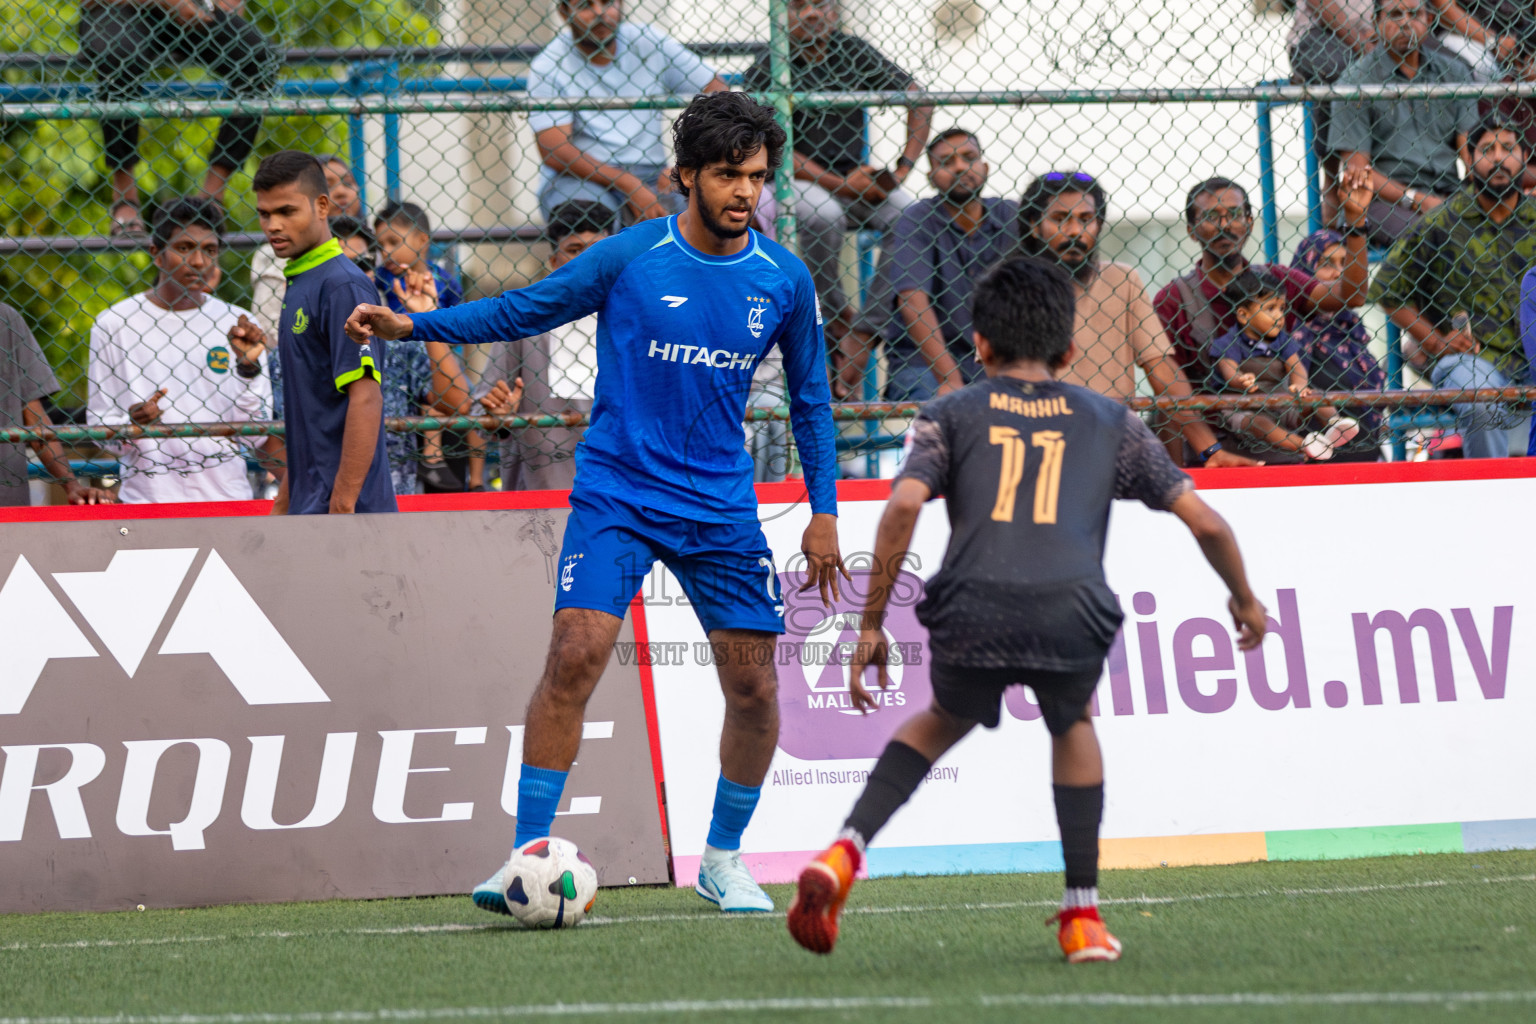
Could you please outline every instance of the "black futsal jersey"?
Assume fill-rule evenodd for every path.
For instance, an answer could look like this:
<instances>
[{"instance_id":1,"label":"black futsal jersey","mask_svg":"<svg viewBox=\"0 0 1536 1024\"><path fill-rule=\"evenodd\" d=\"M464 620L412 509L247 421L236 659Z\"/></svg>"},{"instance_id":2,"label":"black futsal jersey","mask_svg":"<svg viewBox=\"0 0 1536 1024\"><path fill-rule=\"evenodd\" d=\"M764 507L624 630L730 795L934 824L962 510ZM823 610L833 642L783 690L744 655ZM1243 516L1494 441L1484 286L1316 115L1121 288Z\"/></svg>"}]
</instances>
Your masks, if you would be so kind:
<instances>
[{"instance_id":1,"label":"black futsal jersey","mask_svg":"<svg viewBox=\"0 0 1536 1024\"><path fill-rule=\"evenodd\" d=\"M1111 501L1132 497L1162 511L1193 486L1141 420L1120 403L1080 387L1055 381L1033 382L1010 377L991 377L926 404L911 428L907 458L898 476L916 478L945 499L952 532L940 570L929 581L917 610L919 621L929 629L932 661L953 666L1072 671L1091 669L1101 663L1123 618L1105 580L1102 564Z\"/></svg>"}]
</instances>

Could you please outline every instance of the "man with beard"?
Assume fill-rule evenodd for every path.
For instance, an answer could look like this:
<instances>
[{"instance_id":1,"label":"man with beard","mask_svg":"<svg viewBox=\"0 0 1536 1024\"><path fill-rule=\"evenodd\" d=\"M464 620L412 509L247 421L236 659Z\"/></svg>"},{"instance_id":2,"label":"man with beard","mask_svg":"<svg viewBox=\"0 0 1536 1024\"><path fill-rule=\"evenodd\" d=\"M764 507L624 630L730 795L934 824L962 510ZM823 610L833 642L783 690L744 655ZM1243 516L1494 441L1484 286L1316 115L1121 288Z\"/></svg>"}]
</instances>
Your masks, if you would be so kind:
<instances>
[{"instance_id":1,"label":"man with beard","mask_svg":"<svg viewBox=\"0 0 1536 1024\"><path fill-rule=\"evenodd\" d=\"M808 561L804 590L819 586L823 601L841 596L835 575L844 570L836 533L836 459L820 316L810 273L792 253L750 228L766 179L788 139L770 109L735 91L697 96L674 124L674 186L688 204L681 215L644 222L603 240L534 285L449 309L407 316L370 303L354 309L347 330L361 344L373 337L472 344L536 335L597 312L595 389L589 427L576 450L577 470L565 529L548 662L527 710L518 792L516 846L548 836L582 737L584 708L607 665L630 602L659 558L678 578L712 644L726 707L714 809L695 891L727 912L767 912L774 907L740 860L740 845L776 747L779 725L773 652L784 610L774 558L759 523L751 460L743 447L743 420L754 369L776 345L783 355L794 436L805 470L811 515L800 546ZM500 869L471 893L481 908L508 914Z\"/></svg>"},{"instance_id":2,"label":"man with beard","mask_svg":"<svg viewBox=\"0 0 1536 1024\"><path fill-rule=\"evenodd\" d=\"M1381 267L1369 295L1406 334L1403 353L1426 373L1437 388L1466 390L1524 384L1531 370L1521 344L1519 316L1521 277L1536 261L1536 204L1519 189L1526 155L1517 129L1494 114L1480 122L1469 135L1471 181L1394 245ZM1465 457L1504 457L1511 453L1511 432L1523 431L1525 415L1494 404L1460 403L1453 407Z\"/></svg>"},{"instance_id":3,"label":"man with beard","mask_svg":"<svg viewBox=\"0 0 1536 1024\"><path fill-rule=\"evenodd\" d=\"M1212 368L1205 354L1211 341L1236 325L1235 314L1222 292L1250 263L1242 254L1253 227L1252 209L1245 189L1228 179L1216 176L1196 184L1187 194L1185 212L1187 234L1201 247L1201 259L1191 271L1164 286L1155 296L1154 309L1167 333L1173 356L1189 381L1208 382ZM1346 259L1342 276L1332 282L1321 282L1306 273L1283 265L1258 265L1253 269L1266 271L1281 282L1288 308L1287 329L1316 311L1332 311L1361 305L1366 297L1368 273L1365 216L1374 194L1369 171L1356 167L1340 174L1339 199L1346 224ZM1220 443L1231 448L1243 443L1245 439L1217 430ZM1202 464L1221 449L1193 450L1193 464ZM1263 451L1269 461L1282 461L1282 455Z\"/></svg>"},{"instance_id":4,"label":"man with beard","mask_svg":"<svg viewBox=\"0 0 1536 1024\"><path fill-rule=\"evenodd\" d=\"M877 285L858 326L883 327L890 367L885 397L893 401L923 401L957 389L983 376L971 339L971 298L974 281L1015 246L1016 205L1008 199L981 197L989 171L975 134L957 126L938 135L928 146L929 180L937 195L915 202L905 210L888 238Z\"/></svg>"},{"instance_id":5,"label":"man with beard","mask_svg":"<svg viewBox=\"0 0 1536 1024\"><path fill-rule=\"evenodd\" d=\"M667 191L666 151L662 134L665 119L660 109L535 110L527 115L542 162L538 204L547 222L555 207L572 200L598 201L628 223L667 215L676 211L675 196L658 195ZM679 96L727 89L714 70L690 50L652 26L625 20L623 0L558 0L557 13L570 30L557 36L530 62L526 89L531 99L624 98Z\"/></svg>"},{"instance_id":6,"label":"man with beard","mask_svg":"<svg viewBox=\"0 0 1536 1024\"><path fill-rule=\"evenodd\" d=\"M908 107L901 152L889 170L869 164L869 131L867 110L856 107L834 109L796 106L792 116L793 180L799 249L813 277L827 318L829 339L836 344L848 333L853 316L852 305L842 288L844 231L867 228L888 233L914 197L903 187L928 141L933 107L927 105ZM790 83L795 92L899 92L919 89L913 77L864 39L842 30L840 0L788 0L786 29L789 43ZM769 54L763 53L744 74L744 88L761 94L775 87Z\"/></svg>"},{"instance_id":7,"label":"man with beard","mask_svg":"<svg viewBox=\"0 0 1536 1024\"><path fill-rule=\"evenodd\" d=\"M1126 264L1098 260L1098 242L1105 220L1107 197L1099 182L1083 172L1050 172L1032 181L1019 200L1019 247L1024 256L1061 264L1072 276L1077 297L1073 341L1076 358L1057 374L1057 379L1081 386L1124 402L1136 392L1135 366L1140 366L1157 396L1184 397L1193 393L1187 378L1174 360L1137 270ZM1197 413L1181 412L1167 419L1192 452L1211 452L1204 464L1215 467L1255 465L1254 460L1221 449L1214 431Z\"/></svg>"}]
</instances>

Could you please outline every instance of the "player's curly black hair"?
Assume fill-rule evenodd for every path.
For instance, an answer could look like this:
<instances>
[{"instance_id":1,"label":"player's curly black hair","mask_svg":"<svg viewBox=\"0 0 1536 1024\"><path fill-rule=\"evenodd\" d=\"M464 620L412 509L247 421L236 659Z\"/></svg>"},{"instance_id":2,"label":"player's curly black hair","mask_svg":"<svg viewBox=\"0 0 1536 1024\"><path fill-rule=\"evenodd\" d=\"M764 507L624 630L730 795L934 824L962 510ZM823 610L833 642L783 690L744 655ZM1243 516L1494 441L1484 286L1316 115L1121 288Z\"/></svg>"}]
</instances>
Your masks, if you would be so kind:
<instances>
[{"instance_id":1,"label":"player's curly black hair","mask_svg":"<svg viewBox=\"0 0 1536 1024\"><path fill-rule=\"evenodd\" d=\"M683 185L679 171L683 169L698 171L709 164L723 161L735 164L741 163L761 149L766 148L770 177L779 165L787 138L786 133L776 122L772 108L755 102L743 92L716 92L697 95L676 121L673 128L675 163L671 178L678 193L686 198L690 190Z\"/></svg>"},{"instance_id":2,"label":"player's curly black hair","mask_svg":"<svg viewBox=\"0 0 1536 1024\"><path fill-rule=\"evenodd\" d=\"M1021 256L1010 256L993 265L975 286L972 302L973 329L985 338L1004 365L1027 360L1041 362L1054 369L1064 364L1072 344L1077 296L1072 278L1060 266Z\"/></svg>"}]
</instances>

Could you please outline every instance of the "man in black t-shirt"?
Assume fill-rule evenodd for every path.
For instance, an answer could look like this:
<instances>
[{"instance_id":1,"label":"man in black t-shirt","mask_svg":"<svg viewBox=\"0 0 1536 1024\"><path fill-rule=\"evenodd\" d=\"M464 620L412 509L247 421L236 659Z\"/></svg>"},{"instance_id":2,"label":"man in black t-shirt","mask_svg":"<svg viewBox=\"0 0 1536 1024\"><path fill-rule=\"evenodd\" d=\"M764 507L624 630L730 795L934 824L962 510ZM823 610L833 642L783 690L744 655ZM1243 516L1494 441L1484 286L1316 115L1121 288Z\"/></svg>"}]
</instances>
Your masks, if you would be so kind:
<instances>
[{"instance_id":1,"label":"man in black t-shirt","mask_svg":"<svg viewBox=\"0 0 1536 1024\"><path fill-rule=\"evenodd\" d=\"M1106 929L1097 911L1098 834L1103 804L1102 761L1088 706L1122 616L1104 578L1102 562L1111 501L1127 497L1175 514L1187 525L1232 595L1229 605L1242 651L1257 647L1267 628L1266 612L1248 585L1236 541L1224 520L1204 503L1143 422L1115 400L1054 378L1071 360L1076 296L1070 276L1058 266L1013 257L977 283L972 305L973 340L988 378L928 403L912 427L909 452L879 526L871 586L851 671L850 694L855 708L875 710L877 703L862 683L865 667L875 667L882 690L889 685L883 615L924 501L944 496L952 532L940 570L927 584L917 617L929 631L933 705L901 725L882 754L837 841L803 870L788 921L793 938L813 952L829 953L837 937L837 918L862 860L865 845L915 790L935 761L979 724L998 726L1004 689L1014 684L1032 687L1052 738L1054 793L1067 880L1059 921L1059 942L1069 962L1118 959L1121 944Z\"/></svg>"},{"instance_id":2,"label":"man in black t-shirt","mask_svg":"<svg viewBox=\"0 0 1536 1024\"><path fill-rule=\"evenodd\" d=\"M867 227L888 232L913 197L901 187L924 150L931 122L932 106L909 108L905 143L893 169L882 169L868 164L864 109L796 108L793 117L794 183L801 255L812 274L833 342L843 337L852 321L852 310L841 285L840 259L844 231ZM913 78L864 39L839 31L838 0L789 0L788 9L792 88L797 92L917 91ZM765 92L773 83L769 60L765 53L748 71L744 81L747 91Z\"/></svg>"}]
</instances>

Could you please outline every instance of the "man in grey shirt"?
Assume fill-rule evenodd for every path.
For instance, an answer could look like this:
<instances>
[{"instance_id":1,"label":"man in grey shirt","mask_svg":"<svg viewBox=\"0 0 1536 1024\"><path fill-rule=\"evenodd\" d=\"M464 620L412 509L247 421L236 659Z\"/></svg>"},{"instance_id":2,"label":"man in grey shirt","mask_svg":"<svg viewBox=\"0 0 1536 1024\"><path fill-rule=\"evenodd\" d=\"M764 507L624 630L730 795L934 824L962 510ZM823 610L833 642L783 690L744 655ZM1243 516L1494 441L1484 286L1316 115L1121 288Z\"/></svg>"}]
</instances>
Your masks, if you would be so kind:
<instances>
[{"instance_id":1,"label":"man in grey shirt","mask_svg":"<svg viewBox=\"0 0 1536 1024\"><path fill-rule=\"evenodd\" d=\"M1372 168L1377 197L1370 207L1367 232L1372 245L1389 246L1425 213L1439 205L1460 186L1457 158L1466 162L1466 134L1478 120L1476 99L1381 99L1334 102L1328 143L1344 168ZM1338 81L1339 85L1394 84L1459 84L1473 81L1468 66L1438 46L1429 34L1432 15L1424 0L1377 0L1376 17L1379 46L1350 63Z\"/></svg>"},{"instance_id":2,"label":"man in grey shirt","mask_svg":"<svg viewBox=\"0 0 1536 1024\"><path fill-rule=\"evenodd\" d=\"M596 367L596 317L595 313L543 335L492 344L484 380L495 382L478 389L476 395L484 412L491 415L540 415L589 414L594 403ZM498 434L502 490L571 489L576 475L575 448L584 435L585 427L530 428L521 432L503 431ZM608 207L593 201L574 200L557 206L550 214L547 234L552 248L548 263L551 273L608 236L612 219Z\"/></svg>"},{"instance_id":3,"label":"man in grey shirt","mask_svg":"<svg viewBox=\"0 0 1536 1024\"><path fill-rule=\"evenodd\" d=\"M973 284L988 268L1009 253L1017 243L1017 204L1007 199L981 197L989 173L978 139L969 130L957 127L938 134L928 146L929 180L937 195L908 206L887 238L876 283L855 328L856 335L885 337L889 371L885 397L893 401L925 401L981 378L972 343L970 308ZM865 354L845 351L856 362L862 362Z\"/></svg>"},{"instance_id":4,"label":"man in grey shirt","mask_svg":"<svg viewBox=\"0 0 1536 1024\"><path fill-rule=\"evenodd\" d=\"M0 427L49 425L51 421L42 400L60 389L55 377L19 311L0 302ZM99 504L116 503L110 492L87 486L76 480L58 441L33 443L47 473L63 485L69 504ZM31 504L26 453L20 445L4 444L0 446L0 506L26 506Z\"/></svg>"},{"instance_id":5,"label":"man in grey shirt","mask_svg":"<svg viewBox=\"0 0 1536 1024\"><path fill-rule=\"evenodd\" d=\"M623 0L559 0L558 11L571 30L556 37L530 63L527 89L530 99L623 98L664 95L685 96L727 89L717 74L689 49L650 26L623 20ZM598 201L629 223L676 212L657 195L668 158L663 140L664 112L657 109L530 112L529 120L543 165L539 202L547 222L554 207L571 200Z\"/></svg>"}]
</instances>

